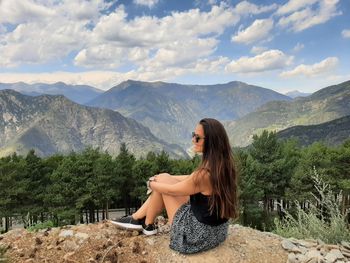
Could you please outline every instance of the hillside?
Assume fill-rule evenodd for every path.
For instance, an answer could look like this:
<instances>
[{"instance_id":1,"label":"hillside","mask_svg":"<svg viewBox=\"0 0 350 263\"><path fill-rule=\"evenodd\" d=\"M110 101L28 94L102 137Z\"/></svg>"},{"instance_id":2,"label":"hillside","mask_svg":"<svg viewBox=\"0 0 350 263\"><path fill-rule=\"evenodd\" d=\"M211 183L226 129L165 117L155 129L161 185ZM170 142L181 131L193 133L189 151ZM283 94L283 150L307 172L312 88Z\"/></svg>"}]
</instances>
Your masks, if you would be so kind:
<instances>
[{"instance_id":1,"label":"hillside","mask_svg":"<svg viewBox=\"0 0 350 263\"><path fill-rule=\"evenodd\" d=\"M169 249L169 234L158 234L154 236L147 237L143 235L139 235L137 231L131 232L119 229L107 222L96 224L69 226L62 229L56 228L36 233L32 233L22 229L14 230L0 237L0 246L10 247L6 254L13 263L20 262L47 262L58 263L65 262L69 263L130 262L148 263L155 262L211 263L232 262L257 263L285 263L288 255L281 245L282 238L270 233L265 233L237 225L230 227L229 236L223 244L214 249L194 255L182 255Z\"/></svg>"},{"instance_id":2,"label":"hillside","mask_svg":"<svg viewBox=\"0 0 350 263\"><path fill-rule=\"evenodd\" d=\"M346 116L335 120L317 125L299 126L295 126L281 131L276 134L281 139L285 139L294 138L298 139L300 145L307 146L317 141L321 141L330 146L336 146L342 144L346 140L350 139L350 116Z\"/></svg>"},{"instance_id":3,"label":"hillside","mask_svg":"<svg viewBox=\"0 0 350 263\"><path fill-rule=\"evenodd\" d=\"M53 84L39 83L32 84L28 84L21 82L15 83L0 83L0 90L11 89L19 92L23 94L33 96L37 96L45 94L50 95L63 95L69 99L79 104L83 104L93 99L102 93L103 91L87 85L69 85L62 82L58 82Z\"/></svg>"},{"instance_id":4,"label":"hillside","mask_svg":"<svg viewBox=\"0 0 350 263\"><path fill-rule=\"evenodd\" d=\"M86 105L112 109L118 111L125 116L133 118L150 128L153 133L158 137L169 142L179 144L186 147L190 144L190 134L193 130L196 123L203 117L212 117L222 120L233 120L241 117L267 102L273 100L291 100L290 98L274 91L255 86L250 85L240 82L231 82L226 84L210 85L183 85L171 83L157 82L152 83L148 82L134 81L129 80L114 87L99 96Z\"/></svg>"},{"instance_id":5,"label":"hillside","mask_svg":"<svg viewBox=\"0 0 350 263\"><path fill-rule=\"evenodd\" d=\"M186 154L180 147L168 144L160 140L156 137L145 127L134 120L123 116L119 113L111 110L94 108L80 105L73 102L62 96L43 95L35 97L27 96L11 90L2 90L0 94L0 157L15 151L21 154L25 153L33 147L38 155L45 156L58 152L63 153L68 153L72 151L80 151L88 146L99 147L101 151L107 151L113 155L117 154L122 143L125 143L129 151L137 156L143 155L150 151L159 152L163 150L167 151L172 157L185 156Z\"/></svg>"},{"instance_id":6,"label":"hillside","mask_svg":"<svg viewBox=\"0 0 350 263\"><path fill-rule=\"evenodd\" d=\"M30 263L38 262L67 263L101 263L106 262L115 263L119 262L158 263L165 262L180 263L214 263L231 262L254 263L274 263L321 262L334 263L349 262L350 256L350 243L343 241L338 245L326 244L320 240L298 240L293 238L285 239L272 233L259 231L238 225L230 225L227 239L219 246L208 251L190 255L184 255L169 249L169 233L159 233L154 236L139 235L137 231L128 231L119 229L106 221L101 223L72 226L66 226L62 228L44 229L36 233L30 232L24 229L16 229L0 236L0 262L7 256L7 261L15 263L23 262ZM5 256L1 254L6 249Z\"/></svg>"},{"instance_id":7,"label":"hillside","mask_svg":"<svg viewBox=\"0 0 350 263\"><path fill-rule=\"evenodd\" d=\"M337 85L330 86L320 90L305 98L298 98L292 101L275 101L267 103L254 112L248 114L239 120L226 124L226 126L232 142L235 146L246 146L251 142L253 134L260 134L264 129L278 131L297 125L308 125L319 124L350 115L350 81L348 81Z\"/></svg>"}]
</instances>

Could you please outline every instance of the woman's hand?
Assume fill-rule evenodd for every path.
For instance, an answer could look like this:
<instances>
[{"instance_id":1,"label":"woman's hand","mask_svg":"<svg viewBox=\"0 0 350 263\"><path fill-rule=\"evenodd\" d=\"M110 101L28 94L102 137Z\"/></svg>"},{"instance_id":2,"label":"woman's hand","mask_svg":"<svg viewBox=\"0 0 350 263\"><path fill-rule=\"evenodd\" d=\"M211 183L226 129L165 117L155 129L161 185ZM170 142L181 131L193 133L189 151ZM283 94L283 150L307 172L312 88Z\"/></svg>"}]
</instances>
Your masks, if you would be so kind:
<instances>
[{"instance_id":1,"label":"woman's hand","mask_svg":"<svg viewBox=\"0 0 350 263\"><path fill-rule=\"evenodd\" d=\"M154 181L156 181L156 175L151 177L148 179L149 182Z\"/></svg>"},{"instance_id":2,"label":"woman's hand","mask_svg":"<svg viewBox=\"0 0 350 263\"><path fill-rule=\"evenodd\" d=\"M168 173L159 173L161 174L157 174L149 178L148 181L157 181L157 178L165 176L172 176Z\"/></svg>"}]
</instances>

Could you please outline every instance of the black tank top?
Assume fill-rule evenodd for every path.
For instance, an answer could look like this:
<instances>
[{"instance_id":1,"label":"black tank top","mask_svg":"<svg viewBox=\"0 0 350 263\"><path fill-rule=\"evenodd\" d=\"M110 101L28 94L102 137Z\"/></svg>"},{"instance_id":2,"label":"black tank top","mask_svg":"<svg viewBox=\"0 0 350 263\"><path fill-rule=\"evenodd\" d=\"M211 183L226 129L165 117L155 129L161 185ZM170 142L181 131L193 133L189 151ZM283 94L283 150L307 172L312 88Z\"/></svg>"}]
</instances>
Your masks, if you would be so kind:
<instances>
[{"instance_id":1,"label":"black tank top","mask_svg":"<svg viewBox=\"0 0 350 263\"><path fill-rule=\"evenodd\" d=\"M211 216L210 214L209 205L209 197L199 192L199 193L192 195L190 195L190 201L191 209L194 215L198 221L204 224L216 226L224 223L228 221L228 219L224 218L220 218L219 213L221 212L215 210L215 208Z\"/></svg>"}]
</instances>

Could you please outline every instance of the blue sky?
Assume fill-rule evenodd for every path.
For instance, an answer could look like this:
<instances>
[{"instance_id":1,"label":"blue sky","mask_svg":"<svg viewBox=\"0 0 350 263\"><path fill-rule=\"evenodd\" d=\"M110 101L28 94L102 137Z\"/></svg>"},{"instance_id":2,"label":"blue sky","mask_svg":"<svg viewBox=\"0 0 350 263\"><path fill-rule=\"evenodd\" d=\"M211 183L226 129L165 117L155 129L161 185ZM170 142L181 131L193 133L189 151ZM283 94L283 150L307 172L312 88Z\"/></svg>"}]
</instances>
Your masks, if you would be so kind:
<instances>
[{"instance_id":1,"label":"blue sky","mask_svg":"<svg viewBox=\"0 0 350 263\"><path fill-rule=\"evenodd\" d=\"M189 84L211 84L224 83L237 80L275 90L281 93L293 90L304 92L313 92L321 88L342 82L350 79L350 0L280 0L246 1L228 0L224 1L208 0L199 1L133 0L108 1L98 0L0 0L0 82L16 82L21 81L29 83L41 82L50 83L61 81L71 84L87 84L105 90L127 79L147 81L162 81Z\"/></svg>"}]
</instances>

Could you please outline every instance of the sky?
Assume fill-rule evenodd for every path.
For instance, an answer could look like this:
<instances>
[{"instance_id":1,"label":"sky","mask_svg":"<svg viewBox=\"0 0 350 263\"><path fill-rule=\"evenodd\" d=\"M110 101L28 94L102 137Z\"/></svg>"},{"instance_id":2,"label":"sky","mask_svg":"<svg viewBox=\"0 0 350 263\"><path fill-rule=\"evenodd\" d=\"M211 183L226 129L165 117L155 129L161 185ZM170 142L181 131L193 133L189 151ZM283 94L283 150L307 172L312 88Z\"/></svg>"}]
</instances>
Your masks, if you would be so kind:
<instances>
[{"instance_id":1,"label":"sky","mask_svg":"<svg viewBox=\"0 0 350 263\"><path fill-rule=\"evenodd\" d=\"M125 80L160 81L184 84L214 84L241 81L283 93L294 90L309 93L350 79L350 0L255 0L247 1L227 0L223 1L213 0L112 0L0 0L0 83L12 83L22 81L28 83L51 83L62 81L68 84L86 84L103 90L107 90Z\"/></svg>"}]
</instances>

